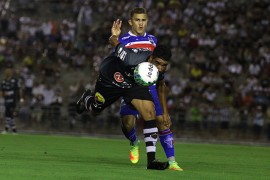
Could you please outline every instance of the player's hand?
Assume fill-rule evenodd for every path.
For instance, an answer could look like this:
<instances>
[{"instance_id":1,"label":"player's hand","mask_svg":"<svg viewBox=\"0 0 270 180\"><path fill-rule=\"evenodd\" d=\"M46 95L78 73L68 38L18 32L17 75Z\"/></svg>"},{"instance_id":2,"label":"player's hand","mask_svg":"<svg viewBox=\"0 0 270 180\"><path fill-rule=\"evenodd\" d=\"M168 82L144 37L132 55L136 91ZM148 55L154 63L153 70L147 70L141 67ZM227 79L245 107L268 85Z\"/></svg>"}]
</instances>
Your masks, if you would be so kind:
<instances>
[{"instance_id":1,"label":"player's hand","mask_svg":"<svg viewBox=\"0 0 270 180\"><path fill-rule=\"evenodd\" d=\"M172 124L171 119L169 115L170 114L165 113L164 115L163 113L163 125L167 127L167 128L171 128L170 127Z\"/></svg>"},{"instance_id":2,"label":"player's hand","mask_svg":"<svg viewBox=\"0 0 270 180\"><path fill-rule=\"evenodd\" d=\"M114 36L119 37L121 33L121 31L122 21L118 19L115 21L114 20L111 30L111 35Z\"/></svg>"}]
</instances>

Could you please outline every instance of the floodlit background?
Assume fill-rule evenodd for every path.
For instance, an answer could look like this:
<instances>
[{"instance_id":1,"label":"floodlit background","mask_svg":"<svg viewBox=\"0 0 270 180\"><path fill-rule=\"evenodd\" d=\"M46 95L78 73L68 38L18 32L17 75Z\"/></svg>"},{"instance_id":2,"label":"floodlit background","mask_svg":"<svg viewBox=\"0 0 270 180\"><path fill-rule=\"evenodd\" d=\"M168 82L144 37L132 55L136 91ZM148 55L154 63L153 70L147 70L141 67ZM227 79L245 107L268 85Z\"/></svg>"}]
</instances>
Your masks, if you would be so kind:
<instances>
[{"instance_id":1,"label":"floodlit background","mask_svg":"<svg viewBox=\"0 0 270 180\"><path fill-rule=\"evenodd\" d=\"M173 53L170 69L166 76L169 91L167 103L173 123L172 129L176 138L181 138L205 140L228 140L270 142L270 53L270 0L239 0L235 1L221 0L121 0L114 1L106 0L2 0L0 3L0 79L3 80L3 69L8 66L13 66L25 87L26 99L25 104L18 108L17 122L18 132L54 132L117 135L122 135L118 113L120 103L115 103L101 115L95 118L86 113L82 115L76 115L74 108L74 104L85 88L93 89L99 65L103 58L111 52L111 48L108 44L112 22L119 17L124 23L122 32L128 31L128 24L129 10L137 6L144 7L148 10L149 19L147 31L157 37L159 43L171 45ZM0 98L0 128L4 130L3 107L3 100ZM138 119L138 132L141 134L142 120ZM228 124L228 129L224 128Z\"/></svg>"}]
</instances>

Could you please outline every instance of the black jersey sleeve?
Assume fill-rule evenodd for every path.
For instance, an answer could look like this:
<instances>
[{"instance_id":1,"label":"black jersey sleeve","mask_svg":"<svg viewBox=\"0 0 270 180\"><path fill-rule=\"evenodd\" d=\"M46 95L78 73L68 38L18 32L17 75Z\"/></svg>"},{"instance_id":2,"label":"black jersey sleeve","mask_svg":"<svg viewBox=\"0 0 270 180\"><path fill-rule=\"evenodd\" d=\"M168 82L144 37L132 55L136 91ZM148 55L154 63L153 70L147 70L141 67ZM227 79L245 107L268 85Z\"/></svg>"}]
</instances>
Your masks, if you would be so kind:
<instances>
[{"instance_id":1,"label":"black jersey sleeve","mask_svg":"<svg viewBox=\"0 0 270 180\"><path fill-rule=\"evenodd\" d=\"M127 48L122 44L118 44L116 48L115 49L115 55L124 62L125 65L130 66L134 66L142 62L145 62L152 53L153 52L143 49L139 49Z\"/></svg>"}]
</instances>

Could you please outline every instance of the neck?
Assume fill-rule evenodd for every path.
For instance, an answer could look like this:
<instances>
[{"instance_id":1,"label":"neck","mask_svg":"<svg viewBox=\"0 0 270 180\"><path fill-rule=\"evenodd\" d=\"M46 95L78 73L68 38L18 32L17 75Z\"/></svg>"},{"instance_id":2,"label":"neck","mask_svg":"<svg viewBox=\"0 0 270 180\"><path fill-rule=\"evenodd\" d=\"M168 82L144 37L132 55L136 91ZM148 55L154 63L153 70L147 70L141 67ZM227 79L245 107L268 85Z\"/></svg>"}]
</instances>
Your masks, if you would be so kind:
<instances>
[{"instance_id":1,"label":"neck","mask_svg":"<svg viewBox=\"0 0 270 180\"><path fill-rule=\"evenodd\" d=\"M131 33L136 36L144 36L145 34L145 32L141 33L138 33L132 30L130 30Z\"/></svg>"}]
</instances>

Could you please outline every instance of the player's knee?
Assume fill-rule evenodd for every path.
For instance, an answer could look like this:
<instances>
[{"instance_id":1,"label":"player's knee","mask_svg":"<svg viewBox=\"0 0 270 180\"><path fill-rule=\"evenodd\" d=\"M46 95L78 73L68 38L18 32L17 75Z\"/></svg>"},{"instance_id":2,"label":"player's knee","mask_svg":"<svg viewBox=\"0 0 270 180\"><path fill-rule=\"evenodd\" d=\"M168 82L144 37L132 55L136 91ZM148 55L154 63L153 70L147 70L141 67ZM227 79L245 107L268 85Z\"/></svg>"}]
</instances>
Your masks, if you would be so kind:
<instances>
[{"instance_id":1,"label":"player's knee","mask_svg":"<svg viewBox=\"0 0 270 180\"><path fill-rule=\"evenodd\" d=\"M157 127L159 131L162 129L163 125L162 126L163 122L163 119L158 117L156 117L156 121Z\"/></svg>"},{"instance_id":2,"label":"player's knee","mask_svg":"<svg viewBox=\"0 0 270 180\"><path fill-rule=\"evenodd\" d=\"M154 109L145 109L141 114L144 120L151 120L155 119L156 115L156 113Z\"/></svg>"},{"instance_id":3,"label":"player's knee","mask_svg":"<svg viewBox=\"0 0 270 180\"><path fill-rule=\"evenodd\" d=\"M147 121L147 120L151 120L155 119L156 114L155 107L153 102L148 100L141 100L133 99L131 102L134 107L138 110L143 119Z\"/></svg>"},{"instance_id":4,"label":"player's knee","mask_svg":"<svg viewBox=\"0 0 270 180\"><path fill-rule=\"evenodd\" d=\"M156 119L156 123L158 124L162 124L163 123L163 119L162 116L157 116Z\"/></svg>"},{"instance_id":5,"label":"player's knee","mask_svg":"<svg viewBox=\"0 0 270 180\"><path fill-rule=\"evenodd\" d=\"M169 126L165 125L162 123L157 123L157 127L159 132L163 131L169 128Z\"/></svg>"},{"instance_id":6,"label":"player's knee","mask_svg":"<svg viewBox=\"0 0 270 180\"><path fill-rule=\"evenodd\" d=\"M170 127L166 126L163 122L163 120L162 116L158 116L156 117L156 121L157 127L159 132L165 130L169 128Z\"/></svg>"}]
</instances>

